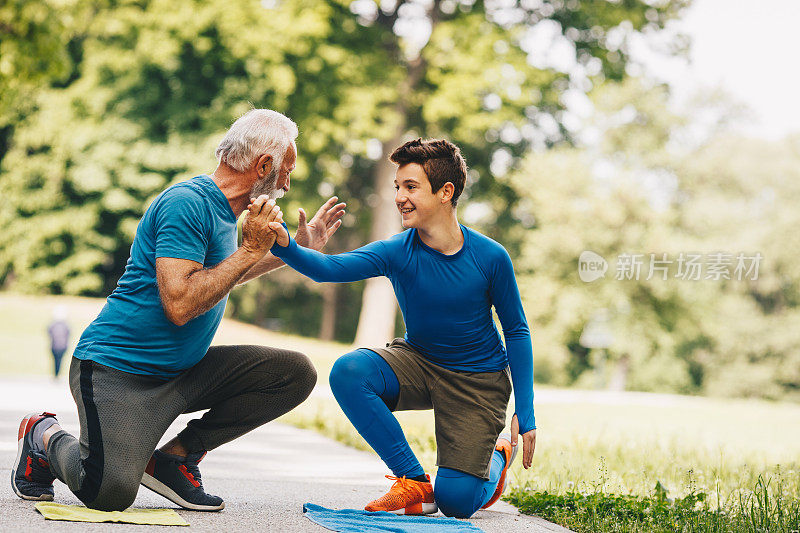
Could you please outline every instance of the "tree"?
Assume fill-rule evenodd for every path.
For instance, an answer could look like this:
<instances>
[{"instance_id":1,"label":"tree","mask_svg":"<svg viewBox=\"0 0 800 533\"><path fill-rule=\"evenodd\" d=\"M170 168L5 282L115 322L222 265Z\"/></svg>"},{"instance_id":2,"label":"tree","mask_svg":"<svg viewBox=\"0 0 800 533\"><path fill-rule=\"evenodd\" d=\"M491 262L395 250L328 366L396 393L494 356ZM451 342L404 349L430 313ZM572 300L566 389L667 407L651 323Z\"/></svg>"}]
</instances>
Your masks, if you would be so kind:
<instances>
[{"instance_id":1,"label":"tree","mask_svg":"<svg viewBox=\"0 0 800 533\"><path fill-rule=\"evenodd\" d=\"M553 26L574 51L576 63L596 81L625 78L628 59L627 39L633 31L658 31L688 3L680 0L652 5L638 0L619 4L604 2L486 2L437 0L430 2L404 1L378 4L364 0L349 4L361 24L375 29L379 40L373 44L389 53L390 64L403 72L403 81L391 95L394 104L384 121L391 125L379 139L381 155L372 170L373 201L370 240L386 238L397 230L397 223L386 215L395 211L392 192L393 167L386 163L389 153L404 140L416 136L447 137L461 146L472 170L464 198L487 198L495 216L493 236L498 237L510 226L518 222L512 215L518 197L502 178L536 142L550 144L570 137L564 122L562 94L576 88L568 75L531 57L530 33L538 27ZM368 280L365 290L356 344L375 344L393 334L395 308L390 288L380 280ZM541 125L554 124L550 133Z\"/></svg>"},{"instance_id":2,"label":"tree","mask_svg":"<svg viewBox=\"0 0 800 533\"><path fill-rule=\"evenodd\" d=\"M0 244L0 279L20 290L99 295L111 291L123 270L137 222L147 204L164 186L214 166L213 148L229 124L253 104L287 110L309 134L296 177L289 207L306 204L309 195L317 202L320 175L310 172L316 158L329 147L331 137L341 142L346 126L325 130L332 117L316 122L312 117L324 110L337 109L336 76L352 74L345 69L340 73L325 63L326 54L338 63L342 56L326 39L335 29L323 4L313 11L271 13L257 2L243 1L224 5L190 1L172 2L153 1L142 3L115 3L96 12L66 46L76 51L74 71L66 85L43 89L37 96L35 109L17 124L11 148L2 160L0 192L7 201ZM320 88L311 95L297 90L297 75L316 80Z\"/></svg>"},{"instance_id":3,"label":"tree","mask_svg":"<svg viewBox=\"0 0 800 533\"><path fill-rule=\"evenodd\" d=\"M710 340L704 372L704 385L707 392L726 395L800 399L800 333L795 325L800 319L800 269L797 258L800 253L800 240L795 229L800 220L796 207L800 201L800 136L795 135L779 141L755 140L728 133L718 135L684 160L679 168L683 230L712 250L723 250L751 257L761 255L757 276L753 272L741 281L734 279L722 283L723 293L706 319Z\"/></svg>"},{"instance_id":4,"label":"tree","mask_svg":"<svg viewBox=\"0 0 800 533\"><path fill-rule=\"evenodd\" d=\"M798 320L798 244L792 230L798 221L795 206L800 197L797 176L797 137L771 143L740 138L719 129L698 145L679 142L689 121L669 111L665 90L629 80L619 84L606 84L591 93L596 111L589 126L598 129L598 142L580 147L564 146L530 155L521 170L509 178L520 194L522 252L515 262L528 316L535 330L537 380L593 387L599 371L608 384L612 375L625 376L625 387L632 389L796 399L800 378L795 370L800 349L800 337L792 324ZM717 252L731 253L727 279L709 279L706 269L697 280L679 278L677 260L682 254L699 253L707 258ZM613 339L606 368L579 341L587 323L601 310L606 310ZM606 277L589 282L580 280L578 258L586 249L598 254L609 262ZM741 252L748 257L762 254L757 279L750 279L754 272L737 280L735 256ZM622 254L641 254L642 267L639 278L619 279ZM665 255L669 262L665 280L657 269L651 278L648 266Z\"/></svg>"},{"instance_id":5,"label":"tree","mask_svg":"<svg viewBox=\"0 0 800 533\"><path fill-rule=\"evenodd\" d=\"M0 128L6 127L30 106L30 94L39 86L62 78L69 72L70 60L66 46L71 20L70 14L81 7L77 1L56 5L51 1L9 0L0 5ZM4 151L0 145L0 158Z\"/></svg>"},{"instance_id":6,"label":"tree","mask_svg":"<svg viewBox=\"0 0 800 533\"><path fill-rule=\"evenodd\" d=\"M592 97L596 111L590 125L599 130L597 145L580 148L565 146L529 155L522 170L510 178L522 198L519 216L529 222L520 228L523 250L515 263L521 267L518 276L529 318L535 329L537 378L563 384L577 382L583 386L594 386L603 361L593 360L579 341L586 324L601 311L607 314L614 340L608 351L610 358L600 381L610 382L613 373L619 385L637 389L692 392L700 385L693 381L689 362L674 355L679 345L702 336L698 318L707 312L714 286L698 286L674 279L674 265L667 281L657 272L649 279L650 253L668 253L672 258L679 249L680 235L674 228L677 215L668 186L676 166L666 151L666 142L681 120L667 111L665 90L630 80L618 84L609 83L594 90ZM578 260L584 250L594 252L609 262L605 277L591 282L580 281ZM624 256L638 256L643 265L638 272L631 268L631 279L618 279Z\"/></svg>"},{"instance_id":7,"label":"tree","mask_svg":"<svg viewBox=\"0 0 800 533\"><path fill-rule=\"evenodd\" d=\"M472 170L464 199L482 200L495 217L487 227L515 252L512 240L518 194L504 177L530 146L569 138L561 97L569 90L586 90L590 84L624 77L628 57L624 37L634 31L657 31L687 3L678 0L651 7L644 1L520 4L442 1L383 3L318 0L275 3L271 9L254 0L221 3L153 0L142 2L112 2L95 10L67 43L74 65L64 84L41 91L34 110L18 123L9 151L0 163L0 192L9 200L0 237L0 281L24 290L101 295L111 290L123 269L137 220L152 197L168 184L214 166L211 151L227 126L251 105L283 110L301 126L300 159L284 209L291 219L298 208L320 202L328 193L339 192L359 217L345 220L351 231L338 233L329 250L349 248L396 231L388 153L409 136L446 136L462 146ZM527 33L548 23L572 46L583 75L570 75L533 57ZM361 316L380 318L381 325L363 325L383 340L393 325L394 298L367 290ZM230 299L235 314L275 295L269 284L257 282ZM339 302L349 302L357 286L341 288Z\"/></svg>"}]
</instances>

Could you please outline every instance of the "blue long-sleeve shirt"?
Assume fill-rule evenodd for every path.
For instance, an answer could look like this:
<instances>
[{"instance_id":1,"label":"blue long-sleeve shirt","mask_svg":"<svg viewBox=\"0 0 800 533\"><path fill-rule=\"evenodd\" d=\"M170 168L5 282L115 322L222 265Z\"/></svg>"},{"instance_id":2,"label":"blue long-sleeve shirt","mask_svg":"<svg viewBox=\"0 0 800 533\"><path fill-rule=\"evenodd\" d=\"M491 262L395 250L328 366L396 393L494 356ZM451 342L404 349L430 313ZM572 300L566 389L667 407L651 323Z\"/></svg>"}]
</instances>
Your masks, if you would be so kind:
<instances>
[{"instance_id":1,"label":"blue long-sleeve shirt","mask_svg":"<svg viewBox=\"0 0 800 533\"><path fill-rule=\"evenodd\" d=\"M433 363L452 370L472 372L492 372L510 368L521 434L535 428L533 401L533 361L531 337L509 255L502 245L471 229L460 225L465 243L456 254L446 255L423 244L415 229L410 229L385 240L377 241L347 253L327 255L300 246L292 239L287 247L273 246L272 253L296 270L318 282L349 282L385 275L392 283L406 326L405 340ZM502 325L505 341L504 347L491 313L493 305Z\"/></svg>"}]
</instances>

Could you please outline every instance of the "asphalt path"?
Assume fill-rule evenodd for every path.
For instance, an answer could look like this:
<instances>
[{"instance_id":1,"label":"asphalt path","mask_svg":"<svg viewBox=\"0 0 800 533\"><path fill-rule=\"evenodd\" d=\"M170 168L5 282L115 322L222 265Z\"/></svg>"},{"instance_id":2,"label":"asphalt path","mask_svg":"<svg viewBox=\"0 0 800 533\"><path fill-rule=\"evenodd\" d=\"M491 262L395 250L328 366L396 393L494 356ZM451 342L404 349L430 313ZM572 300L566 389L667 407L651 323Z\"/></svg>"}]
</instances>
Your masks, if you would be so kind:
<instances>
[{"instance_id":1,"label":"asphalt path","mask_svg":"<svg viewBox=\"0 0 800 533\"><path fill-rule=\"evenodd\" d=\"M309 502L331 508L362 508L369 501L383 494L392 482L383 477L389 472L376 455L350 448L313 432L278 423L270 423L208 454L201 466L205 489L226 499L226 509L216 513L184 511L142 486L133 506L143 508L175 508L182 517L189 522L191 531L231 531L321 532L328 531L305 518L302 512L302 503ZM158 529L164 526L143 526L123 524L92 524L45 520L34 508L34 503L20 500L11 489L9 475L16 453L16 434L21 418L29 412L46 410L56 412L63 427L74 434L78 431L77 413L65 381L38 377L12 378L0 378L0 461L6 474L0 494L0 531L52 531L129 532ZM504 502L497 502L490 510L477 512L469 521L489 533L568 531L544 520L519 514L514 507ZM55 502L69 504L80 503L61 482L55 481ZM165 436L165 441L175 434L192 416L186 415L178 419Z\"/></svg>"}]
</instances>

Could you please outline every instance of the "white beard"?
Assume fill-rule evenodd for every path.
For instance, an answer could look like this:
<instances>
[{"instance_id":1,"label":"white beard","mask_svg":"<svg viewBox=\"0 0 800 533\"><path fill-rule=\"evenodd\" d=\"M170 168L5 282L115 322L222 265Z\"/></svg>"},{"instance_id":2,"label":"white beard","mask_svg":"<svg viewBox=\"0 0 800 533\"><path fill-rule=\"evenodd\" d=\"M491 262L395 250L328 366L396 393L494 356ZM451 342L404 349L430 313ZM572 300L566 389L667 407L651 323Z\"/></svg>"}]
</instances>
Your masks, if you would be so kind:
<instances>
[{"instance_id":1,"label":"white beard","mask_svg":"<svg viewBox=\"0 0 800 533\"><path fill-rule=\"evenodd\" d=\"M282 189L278 191L276 189L278 174L278 170L274 165L269 174L262 180L256 182L251 189L250 194L250 198L257 198L261 195L268 195L270 199L275 199L282 198L284 192Z\"/></svg>"}]
</instances>

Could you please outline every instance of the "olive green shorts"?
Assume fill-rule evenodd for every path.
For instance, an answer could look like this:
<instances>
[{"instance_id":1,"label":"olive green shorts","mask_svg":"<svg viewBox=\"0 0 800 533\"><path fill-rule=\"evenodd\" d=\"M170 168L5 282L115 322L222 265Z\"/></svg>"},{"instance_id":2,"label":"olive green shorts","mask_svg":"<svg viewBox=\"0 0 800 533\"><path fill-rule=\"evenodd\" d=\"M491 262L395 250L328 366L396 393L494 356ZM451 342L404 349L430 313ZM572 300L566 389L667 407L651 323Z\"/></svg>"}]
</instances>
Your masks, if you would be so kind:
<instances>
[{"instance_id":1,"label":"olive green shorts","mask_svg":"<svg viewBox=\"0 0 800 533\"><path fill-rule=\"evenodd\" d=\"M450 370L432 363L401 338L397 338L384 348L368 348L380 355L391 367L399 380L399 396L395 411L433 409L435 420L435 434L437 446L437 466L449 468L470 474L488 480L490 462L497 438L505 425L507 407L511 391L511 384L507 369L495 372L466 372Z\"/></svg>"}]
</instances>

